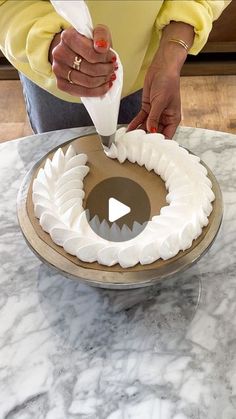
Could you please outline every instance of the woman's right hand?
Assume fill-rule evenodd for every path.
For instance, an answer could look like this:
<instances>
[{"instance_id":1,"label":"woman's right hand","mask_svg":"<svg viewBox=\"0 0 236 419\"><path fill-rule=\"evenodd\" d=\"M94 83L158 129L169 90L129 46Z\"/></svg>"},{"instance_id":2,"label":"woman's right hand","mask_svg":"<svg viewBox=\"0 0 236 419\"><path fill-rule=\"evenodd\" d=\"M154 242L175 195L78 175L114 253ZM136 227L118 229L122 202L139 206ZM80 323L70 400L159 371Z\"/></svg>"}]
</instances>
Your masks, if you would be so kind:
<instances>
[{"instance_id":1,"label":"woman's right hand","mask_svg":"<svg viewBox=\"0 0 236 419\"><path fill-rule=\"evenodd\" d=\"M49 59L52 65L52 69L57 79L57 87L61 90L74 96L83 97L95 97L104 95L112 87L112 83L116 78L115 72L118 68L115 54L110 50L111 44L111 37L109 29L103 25L97 25L94 30L93 35L93 40L87 38L79 33L73 28L66 29L61 34L57 34L52 42L49 53ZM79 71L73 68L75 57L82 58Z\"/></svg>"}]
</instances>

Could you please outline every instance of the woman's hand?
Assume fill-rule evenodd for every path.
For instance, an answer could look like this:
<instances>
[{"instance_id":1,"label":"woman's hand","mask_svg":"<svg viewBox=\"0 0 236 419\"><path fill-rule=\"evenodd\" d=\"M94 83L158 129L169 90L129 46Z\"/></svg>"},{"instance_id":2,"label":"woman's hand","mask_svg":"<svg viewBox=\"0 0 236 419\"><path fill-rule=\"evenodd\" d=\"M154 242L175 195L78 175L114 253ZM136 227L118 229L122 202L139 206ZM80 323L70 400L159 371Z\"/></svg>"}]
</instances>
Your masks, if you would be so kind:
<instances>
[{"instance_id":1,"label":"woman's hand","mask_svg":"<svg viewBox=\"0 0 236 419\"><path fill-rule=\"evenodd\" d=\"M187 24L180 22L172 22L164 28L160 45L151 65L148 70L146 75L143 90L142 103L142 107L139 113L131 122L128 127L128 131L135 129L139 127L149 132L159 132L168 138L172 138L181 120L180 78L180 73L187 56L187 51L179 44L174 42L170 42L171 39L182 39L190 48L193 43L194 35L194 28Z\"/></svg>"},{"instance_id":2,"label":"woman's hand","mask_svg":"<svg viewBox=\"0 0 236 419\"><path fill-rule=\"evenodd\" d=\"M92 97L104 95L111 88L112 84L116 77L115 72L117 70L116 57L114 53L110 51L111 43L111 37L108 27L99 25L94 28L93 40L89 39L82 35L72 28L63 31L62 33L55 36L50 48L49 55L49 59L52 65L52 69L57 79L57 85L59 89L74 96L90 96ZM73 68L75 57L82 58L79 71Z\"/></svg>"},{"instance_id":3,"label":"woman's hand","mask_svg":"<svg viewBox=\"0 0 236 419\"><path fill-rule=\"evenodd\" d=\"M128 127L128 131L135 129L139 127L149 132L160 132L167 138L172 138L181 120L181 110L180 87L180 74L173 72L168 73L165 69L159 68L154 65L151 65L146 75L143 89L142 102L142 106L141 110L135 118L131 122Z\"/></svg>"}]
</instances>

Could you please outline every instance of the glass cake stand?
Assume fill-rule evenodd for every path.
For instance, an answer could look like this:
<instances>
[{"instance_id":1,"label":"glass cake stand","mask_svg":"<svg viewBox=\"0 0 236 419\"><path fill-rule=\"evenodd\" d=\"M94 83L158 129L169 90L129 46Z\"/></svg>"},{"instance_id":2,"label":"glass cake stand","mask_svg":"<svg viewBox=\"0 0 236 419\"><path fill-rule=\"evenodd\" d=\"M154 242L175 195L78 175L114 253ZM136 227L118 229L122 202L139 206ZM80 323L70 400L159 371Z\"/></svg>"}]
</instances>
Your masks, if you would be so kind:
<instances>
[{"instance_id":1,"label":"glass cake stand","mask_svg":"<svg viewBox=\"0 0 236 419\"><path fill-rule=\"evenodd\" d=\"M212 188L215 195L215 200L213 203L213 210L209 218L209 222L208 226L204 228L200 237L194 241L190 249L183 252L179 252L176 257L166 260L159 260L149 265L143 266L139 264L132 268L124 269L117 265L110 267L105 267L96 263L86 263L82 262L77 258L66 253L63 248L53 243L49 235L42 230L34 214L32 199L32 184L40 167L44 166L45 160L53 154L59 147L56 147L39 160L25 176L18 194L17 203L18 220L24 237L27 243L32 250L43 262L59 271L64 276L78 280L92 286L113 289L124 289L139 288L154 285L154 284L189 268L201 258L208 250L212 245L220 228L223 216L223 204L221 191L218 183L212 172L204 162L200 162L207 168L208 176L212 183ZM90 135L77 138L66 142L60 146L64 150L71 144L77 149L77 152L86 152L89 160L90 153L104 153L102 146L98 147L96 140L97 135ZM130 162L125 162L129 171L128 165L132 166ZM82 139L86 139L86 151L84 146L85 141Z\"/></svg>"}]
</instances>

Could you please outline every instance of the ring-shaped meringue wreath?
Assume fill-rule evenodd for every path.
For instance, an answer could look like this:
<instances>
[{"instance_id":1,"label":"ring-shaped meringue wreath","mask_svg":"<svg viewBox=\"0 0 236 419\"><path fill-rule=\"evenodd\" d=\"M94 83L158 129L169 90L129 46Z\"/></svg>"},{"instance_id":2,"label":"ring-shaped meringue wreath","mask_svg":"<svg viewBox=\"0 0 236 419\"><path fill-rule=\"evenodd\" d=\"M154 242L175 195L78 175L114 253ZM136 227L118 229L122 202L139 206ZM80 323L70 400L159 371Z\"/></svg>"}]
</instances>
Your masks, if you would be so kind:
<instances>
[{"instance_id":1,"label":"ring-shaped meringue wreath","mask_svg":"<svg viewBox=\"0 0 236 419\"><path fill-rule=\"evenodd\" d=\"M83 205L83 199L85 194L83 190L83 179L89 173L86 154L77 154L71 145L64 154L61 148L57 150L52 159L47 159L44 168L40 169L33 183L33 200L35 213L44 231L48 232L54 242L70 254L85 262L97 262L103 265L111 266L117 264L124 268L132 267L139 263L143 265L152 263L160 258L165 260L176 256L180 250L184 251L191 247L193 241L201 235L203 227L208 224L208 218L212 210L212 202L215 198L210 180L207 176L207 170L200 162L199 158L178 145L177 141L167 140L160 134L148 134L141 129L126 133L125 127L117 131L115 140L107 154L110 158L116 158L121 164L127 159L131 162L145 167L148 171L152 170L164 180L168 193L166 199L168 205L161 208L160 215L153 216L143 231L136 237L127 241L113 242L104 239L97 235L89 225Z\"/></svg>"}]
</instances>

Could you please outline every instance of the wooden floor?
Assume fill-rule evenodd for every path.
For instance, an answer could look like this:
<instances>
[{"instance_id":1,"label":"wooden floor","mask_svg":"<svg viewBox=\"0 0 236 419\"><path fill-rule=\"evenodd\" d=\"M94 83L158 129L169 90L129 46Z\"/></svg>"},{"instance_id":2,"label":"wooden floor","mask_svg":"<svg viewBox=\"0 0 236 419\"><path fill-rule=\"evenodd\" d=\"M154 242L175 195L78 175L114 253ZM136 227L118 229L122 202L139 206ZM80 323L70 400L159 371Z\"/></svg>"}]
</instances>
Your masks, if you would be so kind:
<instances>
[{"instance_id":1,"label":"wooden floor","mask_svg":"<svg viewBox=\"0 0 236 419\"><path fill-rule=\"evenodd\" d=\"M232 76L215 76L193 77L183 77L181 81L182 111L183 120L182 121L182 125L187 126L192 126L228 132L235 133L236 135L236 75Z\"/></svg>"},{"instance_id":2,"label":"wooden floor","mask_svg":"<svg viewBox=\"0 0 236 419\"><path fill-rule=\"evenodd\" d=\"M6 141L17 138L29 135L32 133L26 114L22 90L20 82L15 80L11 81L0 81L0 142Z\"/></svg>"},{"instance_id":3,"label":"wooden floor","mask_svg":"<svg viewBox=\"0 0 236 419\"><path fill-rule=\"evenodd\" d=\"M236 133L236 75L234 76L215 76L193 77L182 77L181 82L182 108L183 118L182 125L206 128L210 129ZM0 81L0 142L8 141L17 138L30 135L32 131L28 122L26 114L21 86L19 81Z\"/></svg>"}]
</instances>

